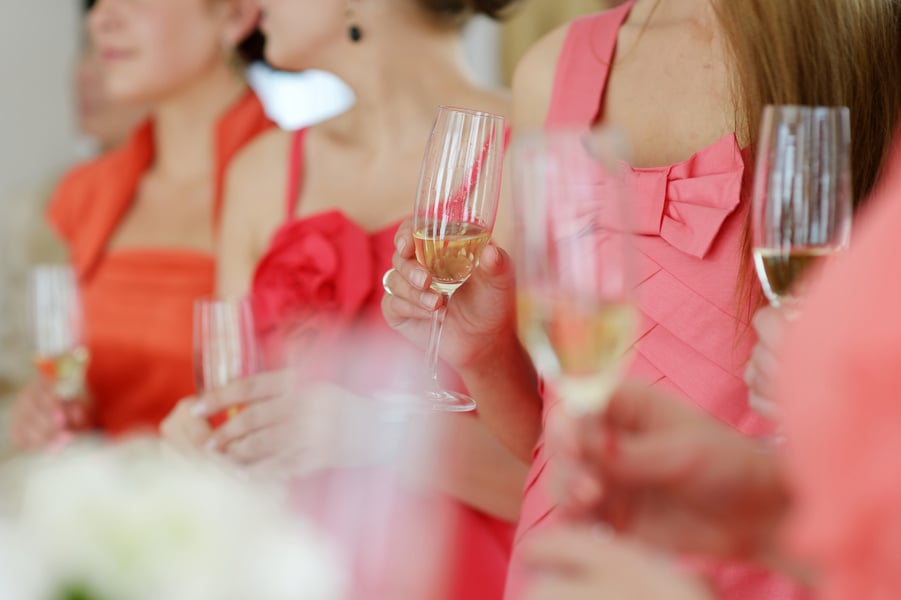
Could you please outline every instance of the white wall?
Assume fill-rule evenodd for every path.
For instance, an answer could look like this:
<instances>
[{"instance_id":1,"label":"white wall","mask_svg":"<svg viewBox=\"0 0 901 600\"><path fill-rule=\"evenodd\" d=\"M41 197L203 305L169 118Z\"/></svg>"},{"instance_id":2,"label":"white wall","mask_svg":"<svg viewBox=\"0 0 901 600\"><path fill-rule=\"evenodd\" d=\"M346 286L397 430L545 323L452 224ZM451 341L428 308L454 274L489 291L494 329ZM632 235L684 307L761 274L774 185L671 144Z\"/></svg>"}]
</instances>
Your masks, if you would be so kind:
<instances>
[{"instance_id":1,"label":"white wall","mask_svg":"<svg viewBox=\"0 0 901 600\"><path fill-rule=\"evenodd\" d=\"M77 139L75 133L71 88L71 73L79 37L78 20L80 4L71 0L0 0L3 16L0 20L0 131L0 216L12 189L47 177L70 162L75 156Z\"/></svg>"}]
</instances>

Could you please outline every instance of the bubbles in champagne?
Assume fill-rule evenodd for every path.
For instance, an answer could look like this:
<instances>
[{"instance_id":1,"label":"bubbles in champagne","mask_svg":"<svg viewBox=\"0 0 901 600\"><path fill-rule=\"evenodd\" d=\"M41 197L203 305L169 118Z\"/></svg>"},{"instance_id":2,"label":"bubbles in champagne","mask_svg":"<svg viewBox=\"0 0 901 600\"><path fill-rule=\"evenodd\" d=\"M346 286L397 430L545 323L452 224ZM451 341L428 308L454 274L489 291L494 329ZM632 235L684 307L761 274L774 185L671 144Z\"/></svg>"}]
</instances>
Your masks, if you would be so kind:
<instances>
[{"instance_id":1,"label":"bubbles in champagne","mask_svg":"<svg viewBox=\"0 0 901 600\"><path fill-rule=\"evenodd\" d=\"M417 260L432 274L433 286L440 293L452 293L468 279L478 264L478 259L490 237L490 231L477 225L466 223L430 223L413 233Z\"/></svg>"}]
</instances>

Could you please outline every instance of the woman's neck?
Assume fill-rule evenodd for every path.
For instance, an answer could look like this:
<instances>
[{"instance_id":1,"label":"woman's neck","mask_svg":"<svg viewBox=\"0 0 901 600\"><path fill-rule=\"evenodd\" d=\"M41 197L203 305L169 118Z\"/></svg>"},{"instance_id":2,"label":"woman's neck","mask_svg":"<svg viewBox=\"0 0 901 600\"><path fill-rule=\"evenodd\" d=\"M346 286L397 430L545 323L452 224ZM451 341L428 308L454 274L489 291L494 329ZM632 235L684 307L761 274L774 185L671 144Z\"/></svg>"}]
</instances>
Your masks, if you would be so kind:
<instances>
[{"instance_id":1,"label":"woman's neck","mask_svg":"<svg viewBox=\"0 0 901 600\"><path fill-rule=\"evenodd\" d=\"M332 134L367 148L383 148L386 140L391 140L394 150L412 146L421 151L424 143L422 136L423 124L431 126L437 105L465 101L479 91L465 64L460 36L455 32L443 33L411 31L393 36L384 31L382 40L371 40L371 47L365 47L366 39L360 44L360 61L345 60L339 74L355 92L358 101L351 110L326 124Z\"/></svg>"},{"instance_id":2,"label":"woman's neck","mask_svg":"<svg viewBox=\"0 0 901 600\"><path fill-rule=\"evenodd\" d=\"M223 113L239 99L246 89L246 84L228 66L223 64L158 105L152 114L154 123L155 159L152 170L157 176L173 182L190 183L209 176L213 169L215 159L214 155L216 126Z\"/></svg>"},{"instance_id":3,"label":"woman's neck","mask_svg":"<svg viewBox=\"0 0 901 600\"><path fill-rule=\"evenodd\" d=\"M715 17L715 12L713 0L637 0L630 15L630 20L644 23L666 25L689 21L711 22Z\"/></svg>"}]
</instances>

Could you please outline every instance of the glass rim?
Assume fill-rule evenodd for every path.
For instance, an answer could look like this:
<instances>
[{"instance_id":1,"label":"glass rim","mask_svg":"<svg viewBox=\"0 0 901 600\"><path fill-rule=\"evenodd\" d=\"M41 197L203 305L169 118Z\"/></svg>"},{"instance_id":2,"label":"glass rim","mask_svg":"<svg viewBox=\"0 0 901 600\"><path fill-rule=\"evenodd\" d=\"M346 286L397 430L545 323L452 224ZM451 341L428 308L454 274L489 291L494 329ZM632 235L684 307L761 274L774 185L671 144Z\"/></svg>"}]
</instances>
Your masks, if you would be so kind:
<instances>
[{"instance_id":1,"label":"glass rim","mask_svg":"<svg viewBox=\"0 0 901 600\"><path fill-rule=\"evenodd\" d=\"M793 111L813 113L824 112L831 112L850 113L850 108L845 105L813 105L791 104L768 104L764 106L764 111L780 112L785 111Z\"/></svg>"},{"instance_id":2,"label":"glass rim","mask_svg":"<svg viewBox=\"0 0 901 600\"><path fill-rule=\"evenodd\" d=\"M506 121L506 119L503 115L499 115L495 113L451 105L438 105L438 111L456 112L476 117L490 119L496 119L502 121Z\"/></svg>"}]
</instances>

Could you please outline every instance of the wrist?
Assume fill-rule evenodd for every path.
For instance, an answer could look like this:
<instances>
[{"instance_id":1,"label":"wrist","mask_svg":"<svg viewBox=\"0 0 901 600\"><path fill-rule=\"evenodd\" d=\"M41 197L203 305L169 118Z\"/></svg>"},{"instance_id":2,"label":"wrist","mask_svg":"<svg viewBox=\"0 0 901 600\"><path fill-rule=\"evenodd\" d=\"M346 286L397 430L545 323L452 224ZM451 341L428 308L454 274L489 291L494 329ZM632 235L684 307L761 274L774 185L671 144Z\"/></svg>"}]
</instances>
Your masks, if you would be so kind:
<instances>
[{"instance_id":1,"label":"wrist","mask_svg":"<svg viewBox=\"0 0 901 600\"><path fill-rule=\"evenodd\" d=\"M527 353L519 340L514 327L505 327L501 332L490 338L490 343L486 344L457 369L460 375L465 379L472 377L495 376L500 372L507 370L511 365L520 365L527 364L531 369L531 361Z\"/></svg>"}]
</instances>

